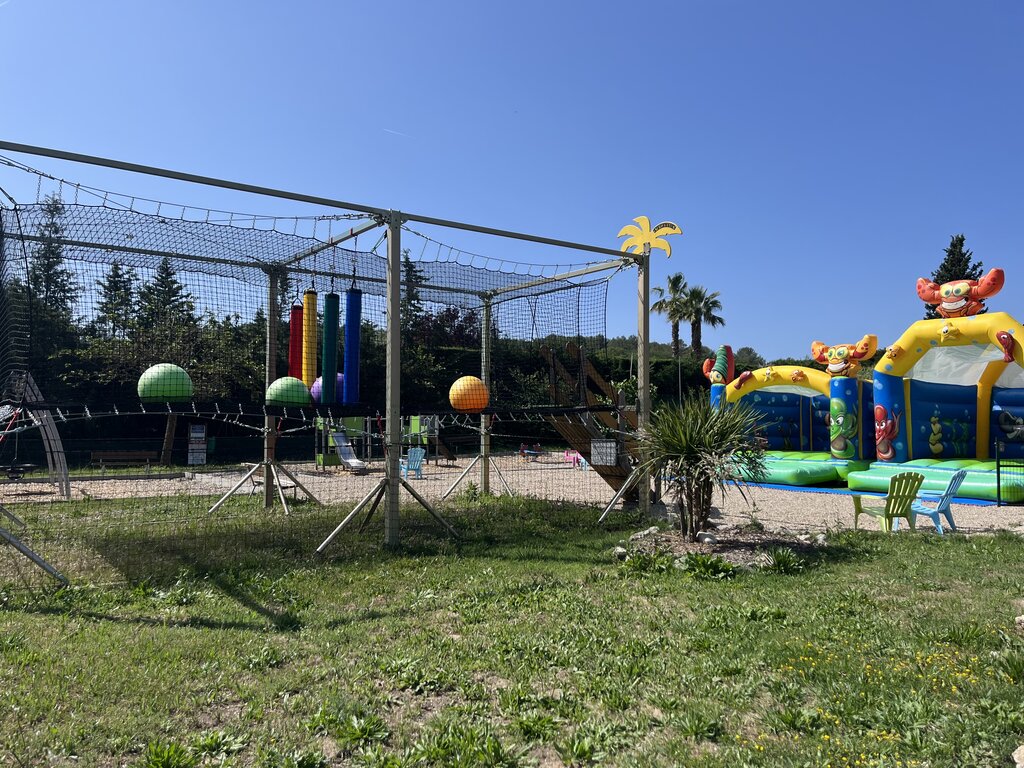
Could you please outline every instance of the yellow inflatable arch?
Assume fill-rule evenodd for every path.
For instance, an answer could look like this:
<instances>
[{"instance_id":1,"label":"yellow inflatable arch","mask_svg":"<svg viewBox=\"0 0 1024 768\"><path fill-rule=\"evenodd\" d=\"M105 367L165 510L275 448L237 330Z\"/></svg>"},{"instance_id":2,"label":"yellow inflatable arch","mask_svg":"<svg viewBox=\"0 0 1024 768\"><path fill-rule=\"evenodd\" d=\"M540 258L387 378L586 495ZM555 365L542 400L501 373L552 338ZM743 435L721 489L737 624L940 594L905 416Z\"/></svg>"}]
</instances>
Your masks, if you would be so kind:
<instances>
[{"instance_id":1,"label":"yellow inflatable arch","mask_svg":"<svg viewBox=\"0 0 1024 768\"><path fill-rule=\"evenodd\" d=\"M746 395L759 390L781 391L807 395L816 394L830 395L830 377L824 372L810 367L785 366L771 366L752 371L750 377L743 373L726 387L726 402L735 403Z\"/></svg>"}]
</instances>

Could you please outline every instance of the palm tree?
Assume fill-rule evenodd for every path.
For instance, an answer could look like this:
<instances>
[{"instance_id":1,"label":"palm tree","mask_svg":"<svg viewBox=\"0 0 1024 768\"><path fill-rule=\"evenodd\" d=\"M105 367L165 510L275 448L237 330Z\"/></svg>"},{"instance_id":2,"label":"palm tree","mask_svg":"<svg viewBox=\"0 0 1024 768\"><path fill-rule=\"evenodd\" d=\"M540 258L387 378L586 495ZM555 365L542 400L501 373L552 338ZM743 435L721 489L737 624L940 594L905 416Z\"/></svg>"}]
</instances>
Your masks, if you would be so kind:
<instances>
[{"instance_id":1,"label":"palm tree","mask_svg":"<svg viewBox=\"0 0 1024 768\"><path fill-rule=\"evenodd\" d=\"M719 292L708 293L707 289L702 286L693 286L688 288L685 294L683 318L691 324L691 353L699 357L702 353L702 326L706 324L712 327L724 326L725 322L723 318L715 313L722 310L722 305L719 299Z\"/></svg>"},{"instance_id":2,"label":"palm tree","mask_svg":"<svg viewBox=\"0 0 1024 768\"><path fill-rule=\"evenodd\" d=\"M685 296L688 286L682 273L676 273L669 276L666 288L656 287L652 291L660 298L651 305L651 311L664 314L670 323L671 327L673 357L678 360L680 353L679 327L681 322L688 321L685 312Z\"/></svg>"}]
</instances>

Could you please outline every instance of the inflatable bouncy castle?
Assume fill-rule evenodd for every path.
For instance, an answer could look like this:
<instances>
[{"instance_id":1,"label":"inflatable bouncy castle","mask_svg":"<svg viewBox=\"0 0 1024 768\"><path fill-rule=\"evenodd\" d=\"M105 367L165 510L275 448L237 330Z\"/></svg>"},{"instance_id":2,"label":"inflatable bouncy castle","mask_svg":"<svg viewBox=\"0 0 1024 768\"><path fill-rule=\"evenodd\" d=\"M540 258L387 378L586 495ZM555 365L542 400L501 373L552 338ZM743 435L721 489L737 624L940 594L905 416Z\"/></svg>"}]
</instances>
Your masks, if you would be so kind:
<instances>
[{"instance_id":1,"label":"inflatable bouncy castle","mask_svg":"<svg viewBox=\"0 0 1024 768\"><path fill-rule=\"evenodd\" d=\"M1024 459L1024 327L1006 312L986 312L985 301L999 292L1005 283L1002 269L993 269L980 280L961 280L939 285L922 278L917 283L918 298L935 306L940 318L915 322L880 357L869 380L857 372L877 354L877 338L868 334L855 344L828 345L814 341L811 356L827 370L788 366L767 367L733 377L732 366L717 366L729 375L714 378L715 361L705 362L705 372L712 381L712 401L725 407L741 400L763 416L759 437L765 442L769 459L767 483L810 485L847 481L851 489L886 492L891 475L910 470L924 474L923 491L943 491L952 473L962 468L969 470L958 496L994 500L998 493L1005 502L1024 502L1024 476L1003 474L997 479L995 449L1007 459Z\"/></svg>"},{"instance_id":2,"label":"inflatable bouncy castle","mask_svg":"<svg viewBox=\"0 0 1024 768\"><path fill-rule=\"evenodd\" d=\"M1024 339L1024 326L1005 312L985 312L984 301L1003 288L1003 270L993 268L981 281L956 281L940 286L921 278L918 282L918 296L928 303L937 303L938 319L914 322L886 352L874 369L874 419L877 459L866 471L853 472L849 478L850 489L884 491L893 473L912 469L925 475L923 490L943 491L951 473L964 467L969 471L958 495L972 498L995 499L997 491L995 447L1007 458L1024 459L1024 358L1020 342ZM1000 493L1004 501L1024 501L1024 477L1004 476Z\"/></svg>"},{"instance_id":3,"label":"inflatable bouncy castle","mask_svg":"<svg viewBox=\"0 0 1024 768\"><path fill-rule=\"evenodd\" d=\"M743 373L728 381L716 381L708 372L709 359L705 364L705 373L712 381L712 403L726 406L741 401L761 416L758 436L765 444L767 459L767 482L791 485L809 485L842 481L852 471L866 468L874 455L872 420L861 417L872 410L870 383L857 378L861 360L873 356L877 346L876 336L868 335L856 344L828 345L815 341L811 350L815 359L828 364L827 372L800 366L776 366Z\"/></svg>"}]
</instances>

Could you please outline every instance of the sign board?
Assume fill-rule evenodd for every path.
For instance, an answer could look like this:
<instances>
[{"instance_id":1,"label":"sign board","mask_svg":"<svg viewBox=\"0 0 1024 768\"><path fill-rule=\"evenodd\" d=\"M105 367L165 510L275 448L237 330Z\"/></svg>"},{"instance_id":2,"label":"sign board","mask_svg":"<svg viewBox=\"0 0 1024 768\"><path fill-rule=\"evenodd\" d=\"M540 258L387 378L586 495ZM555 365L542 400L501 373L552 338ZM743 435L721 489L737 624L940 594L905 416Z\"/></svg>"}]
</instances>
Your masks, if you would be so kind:
<instances>
[{"instance_id":1,"label":"sign board","mask_svg":"<svg viewBox=\"0 0 1024 768\"><path fill-rule=\"evenodd\" d=\"M618 446L615 440L596 439L591 441L591 465L596 466L616 466L618 463Z\"/></svg>"},{"instance_id":2,"label":"sign board","mask_svg":"<svg viewBox=\"0 0 1024 768\"><path fill-rule=\"evenodd\" d=\"M207 460L207 429L206 424L200 423L189 424L188 451L188 465L205 465Z\"/></svg>"}]
</instances>

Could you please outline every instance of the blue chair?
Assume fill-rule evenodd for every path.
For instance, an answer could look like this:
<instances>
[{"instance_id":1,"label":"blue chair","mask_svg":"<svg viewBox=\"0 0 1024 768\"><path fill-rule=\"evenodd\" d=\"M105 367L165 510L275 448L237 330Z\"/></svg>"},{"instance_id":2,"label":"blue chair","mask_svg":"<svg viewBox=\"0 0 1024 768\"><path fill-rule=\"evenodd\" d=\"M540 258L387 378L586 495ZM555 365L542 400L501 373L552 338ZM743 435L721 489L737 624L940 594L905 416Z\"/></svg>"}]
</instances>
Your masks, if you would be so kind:
<instances>
[{"instance_id":1,"label":"blue chair","mask_svg":"<svg viewBox=\"0 0 1024 768\"><path fill-rule=\"evenodd\" d=\"M400 459L400 467L402 477L408 479L409 473L413 471L415 478L423 478L422 467L426 452L424 448L418 447L412 447L408 451L406 456Z\"/></svg>"},{"instance_id":2,"label":"blue chair","mask_svg":"<svg viewBox=\"0 0 1024 768\"><path fill-rule=\"evenodd\" d=\"M931 519L937 532L943 535L943 528L939 517L945 517L951 530L955 532L957 530L950 510L950 505L967 474L967 469L961 469L953 474L943 492L919 492L917 498L911 505L911 527L914 527L914 518L918 515L924 515ZM925 506L925 502L938 504L934 507ZM894 528L899 525L897 520Z\"/></svg>"}]
</instances>

